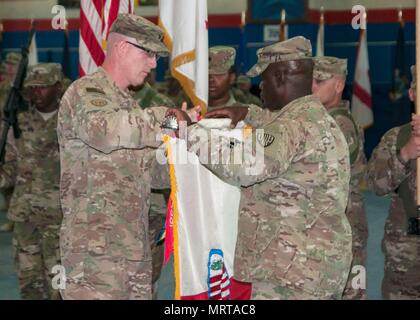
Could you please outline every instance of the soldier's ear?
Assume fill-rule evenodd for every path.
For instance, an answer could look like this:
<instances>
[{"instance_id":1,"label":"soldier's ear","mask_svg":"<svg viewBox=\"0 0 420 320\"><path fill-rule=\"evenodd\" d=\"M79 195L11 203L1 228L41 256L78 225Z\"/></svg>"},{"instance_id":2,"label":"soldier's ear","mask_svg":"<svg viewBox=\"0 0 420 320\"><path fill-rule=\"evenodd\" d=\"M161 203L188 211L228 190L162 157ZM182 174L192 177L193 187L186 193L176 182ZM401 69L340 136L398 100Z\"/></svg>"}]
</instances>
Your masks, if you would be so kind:
<instances>
[{"instance_id":1,"label":"soldier's ear","mask_svg":"<svg viewBox=\"0 0 420 320\"><path fill-rule=\"evenodd\" d=\"M341 78L337 78L336 84L335 85L335 89L337 93L341 93L344 90L345 86L345 79Z\"/></svg>"},{"instance_id":2,"label":"soldier's ear","mask_svg":"<svg viewBox=\"0 0 420 320\"><path fill-rule=\"evenodd\" d=\"M415 89L411 88L409 88L408 92L410 101L415 102L416 97L416 93Z\"/></svg>"}]
</instances>

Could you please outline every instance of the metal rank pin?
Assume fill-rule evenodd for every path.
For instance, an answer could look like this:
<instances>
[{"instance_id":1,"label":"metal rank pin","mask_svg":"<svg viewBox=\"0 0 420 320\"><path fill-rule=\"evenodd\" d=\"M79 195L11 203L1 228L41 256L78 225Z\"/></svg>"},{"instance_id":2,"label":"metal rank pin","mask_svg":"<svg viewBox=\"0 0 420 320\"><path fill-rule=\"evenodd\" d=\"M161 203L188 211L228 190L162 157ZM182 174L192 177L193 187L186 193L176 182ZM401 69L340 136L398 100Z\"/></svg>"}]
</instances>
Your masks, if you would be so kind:
<instances>
[{"instance_id":1,"label":"metal rank pin","mask_svg":"<svg viewBox=\"0 0 420 320\"><path fill-rule=\"evenodd\" d=\"M175 131L179 129L179 126L177 118L173 115L167 115L164 119L162 123L161 128L166 129L170 129Z\"/></svg>"}]
</instances>

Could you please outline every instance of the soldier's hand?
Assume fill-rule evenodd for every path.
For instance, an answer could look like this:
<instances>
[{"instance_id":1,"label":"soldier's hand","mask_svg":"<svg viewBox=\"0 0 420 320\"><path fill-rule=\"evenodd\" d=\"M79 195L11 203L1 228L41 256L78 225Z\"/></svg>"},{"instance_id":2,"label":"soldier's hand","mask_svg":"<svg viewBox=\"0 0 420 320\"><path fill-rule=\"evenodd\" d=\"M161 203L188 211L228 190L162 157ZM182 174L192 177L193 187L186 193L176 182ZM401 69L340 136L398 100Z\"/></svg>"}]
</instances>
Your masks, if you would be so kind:
<instances>
[{"instance_id":1,"label":"soldier's hand","mask_svg":"<svg viewBox=\"0 0 420 320\"><path fill-rule=\"evenodd\" d=\"M231 124L231 128L235 128L238 122L245 119L246 116L248 112L248 107L233 106L231 107L224 107L218 108L207 113L206 112L205 118L229 118L232 120Z\"/></svg>"},{"instance_id":2,"label":"soldier's hand","mask_svg":"<svg viewBox=\"0 0 420 320\"><path fill-rule=\"evenodd\" d=\"M420 155L420 136L413 134L412 134L408 142L400 151L400 155L401 159L405 162L407 162L410 160L417 159Z\"/></svg>"},{"instance_id":3,"label":"soldier's hand","mask_svg":"<svg viewBox=\"0 0 420 320\"><path fill-rule=\"evenodd\" d=\"M181 108L181 110L185 111L188 115L193 123L198 122L201 118L201 106L199 105L195 106L195 107L188 110L187 109L187 103L185 102L183 102Z\"/></svg>"}]
</instances>

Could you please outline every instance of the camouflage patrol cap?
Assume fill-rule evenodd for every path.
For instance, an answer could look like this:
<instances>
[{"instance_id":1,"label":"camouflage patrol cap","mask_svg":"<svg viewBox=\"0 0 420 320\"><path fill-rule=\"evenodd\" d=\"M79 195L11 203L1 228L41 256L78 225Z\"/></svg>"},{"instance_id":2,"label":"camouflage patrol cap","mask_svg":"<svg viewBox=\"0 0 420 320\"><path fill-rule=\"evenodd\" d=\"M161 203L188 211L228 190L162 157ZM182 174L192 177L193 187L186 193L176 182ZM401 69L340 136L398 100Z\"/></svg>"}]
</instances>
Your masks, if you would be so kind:
<instances>
[{"instance_id":1,"label":"camouflage patrol cap","mask_svg":"<svg viewBox=\"0 0 420 320\"><path fill-rule=\"evenodd\" d=\"M258 60L256 64L247 72L247 76L251 77L255 77L261 74L267 68L269 64L278 62L282 61L286 61L306 59L311 59L312 53L312 49L310 41L302 36L298 36L292 38L285 41L280 42L258 49L257 54Z\"/></svg>"},{"instance_id":2,"label":"camouflage patrol cap","mask_svg":"<svg viewBox=\"0 0 420 320\"><path fill-rule=\"evenodd\" d=\"M112 25L110 29L110 33L115 32L135 39L138 45L144 47L144 48L156 53L161 56L168 56L169 52L167 48L163 42L163 31L159 27L148 20L142 17L132 14L119 14L117 18Z\"/></svg>"},{"instance_id":3,"label":"camouflage patrol cap","mask_svg":"<svg viewBox=\"0 0 420 320\"><path fill-rule=\"evenodd\" d=\"M24 84L24 87L35 86L48 86L53 85L58 82L63 82L63 76L61 64L57 63L43 63L29 66Z\"/></svg>"},{"instance_id":4,"label":"camouflage patrol cap","mask_svg":"<svg viewBox=\"0 0 420 320\"><path fill-rule=\"evenodd\" d=\"M336 57L328 56L322 57L314 57L313 59L314 63L313 78L317 80L326 80L331 79L335 75L343 77L346 77L347 73L347 59L341 59Z\"/></svg>"},{"instance_id":5,"label":"camouflage patrol cap","mask_svg":"<svg viewBox=\"0 0 420 320\"><path fill-rule=\"evenodd\" d=\"M18 64L20 61L22 57L21 53L15 52L11 52L6 55L5 63L12 64Z\"/></svg>"},{"instance_id":6,"label":"camouflage patrol cap","mask_svg":"<svg viewBox=\"0 0 420 320\"><path fill-rule=\"evenodd\" d=\"M249 84L251 83L251 79L248 77L244 75L239 75L237 78L237 84Z\"/></svg>"},{"instance_id":7,"label":"camouflage patrol cap","mask_svg":"<svg viewBox=\"0 0 420 320\"><path fill-rule=\"evenodd\" d=\"M215 75L228 73L230 69L234 64L235 59L236 55L236 51L233 47L223 46L215 46L210 48L209 49L209 74L213 74Z\"/></svg>"},{"instance_id":8,"label":"camouflage patrol cap","mask_svg":"<svg viewBox=\"0 0 420 320\"><path fill-rule=\"evenodd\" d=\"M412 65L410 68L411 73L412 77L412 80L410 86L412 89L416 89L416 65Z\"/></svg>"}]
</instances>

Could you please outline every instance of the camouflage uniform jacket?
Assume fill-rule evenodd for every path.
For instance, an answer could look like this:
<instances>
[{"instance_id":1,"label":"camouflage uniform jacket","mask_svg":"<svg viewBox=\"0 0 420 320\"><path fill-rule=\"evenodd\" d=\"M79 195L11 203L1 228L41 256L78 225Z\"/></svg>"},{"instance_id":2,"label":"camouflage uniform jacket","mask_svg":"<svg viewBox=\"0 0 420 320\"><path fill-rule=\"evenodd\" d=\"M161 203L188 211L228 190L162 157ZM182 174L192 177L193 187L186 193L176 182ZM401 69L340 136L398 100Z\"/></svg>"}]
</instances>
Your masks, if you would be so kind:
<instances>
[{"instance_id":1,"label":"camouflage uniform jacket","mask_svg":"<svg viewBox=\"0 0 420 320\"><path fill-rule=\"evenodd\" d=\"M334 120L317 99L312 96L306 96L293 101L279 111L273 113L258 107L251 107L245 120L253 126L264 129L264 134L253 131L252 139L256 138L264 147L263 169L250 175L243 164L214 165L204 164L218 176L233 184L242 186L237 240L234 265L234 276L237 280L250 282L257 281L265 281L304 291L315 297L325 297L332 293L336 297L341 297L348 275L352 258L351 247L351 231L345 212L349 188L350 170L348 149L344 136ZM218 138L214 143L231 143ZM231 153L236 152L233 146Z\"/></svg>"},{"instance_id":2,"label":"camouflage uniform jacket","mask_svg":"<svg viewBox=\"0 0 420 320\"><path fill-rule=\"evenodd\" d=\"M360 186L365 179L366 159L364 152L364 138L363 129L358 125L357 125L352 116L349 107L349 102L343 100L338 105L328 111L333 118L334 118L344 134L349 147L351 170L350 190L349 205L351 205L352 201L363 201Z\"/></svg>"},{"instance_id":3,"label":"camouflage uniform jacket","mask_svg":"<svg viewBox=\"0 0 420 320\"><path fill-rule=\"evenodd\" d=\"M162 143L156 138L160 130L160 123L164 116L166 108L155 108L141 109L128 91L121 91L101 67L94 73L84 77L73 83L63 96L58 117L58 132L61 161L61 202L64 216L62 226L60 244L63 261L71 261L71 254L117 257L138 261L150 261L150 247L147 234L150 188L168 188L168 175L156 162L154 149Z\"/></svg>"},{"instance_id":4,"label":"camouflage uniform jacket","mask_svg":"<svg viewBox=\"0 0 420 320\"><path fill-rule=\"evenodd\" d=\"M172 100L168 98L164 95L160 93L148 83L144 83L142 87L138 91L134 92L133 98L137 101L141 108L156 107L162 106L169 107L176 107Z\"/></svg>"},{"instance_id":5,"label":"camouflage uniform jacket","mask_svg":"<svg viewBox=\"0 0 420 320\"><path fill-rule=\"evenodd\" d=\"M45 121L35 108L31 108L26 112L18 113L18 122L23 135L18 139L14 139L12 131L9 131L8 143L6 149L6 163L0 168L1 176L0 183L1 187L9 187L15 185L15 187L8 214L9 220L20 222L28 222L40 224L57 224L61 223L62 216L60 208L59 195L60 162L56 128L57 124L57 115L52 117Z\"/></svg>"},{"instance_id":6,"label":"camouflage uniform jacket","mask_svg":"<svg viewBox=\"0 0 420 320\"><path fill-rule=\"evenodd\" d=\"M262 106L262 102L258 97L254 95L250 92L244 92L240 89L239 88L235 88L233 91L234 96L236 100L242 103L247 104L253 104L261 107Z\"/></svg>"},{"instance_id":7,"label":"camouflage uniform jacket","mask_svg":"<svg viewBox=\"0 0 420 320\"><path fill-rule=\"evenodd\" d=\"M416 161L410 161L404 164L398 155L400 150L408 141L411 131L410 123L406 125L394 128L388 131L382 138L379 144L374 150L368 164L367 171L369 187L379 196L391 194L391 203L389 216L386 223L385 230L385 237L390 236L405 236L407 231L407 218L405 205L415 204L416 196ZM401 133L404 137L404 140L399 147L397 142ZM406 190L402 190L403 182L408 182ZM404 200L401 196L409 198ZM409 199L413 201L406 201Z\"/></svg>"},{"instance_id":8,"label":"camouflage uniform jacket","mask_svg":"<svg viewBox=\"0 0 420 320\"><path fill-rule=\"evenodd\" d=\"M226 106L230 106L242 104L236 100L234 95L231 90L229 99L225 104L217 106L213 106L209 105L208 108L209 111L216 108Z\"/></svg>"}]
</instances>

